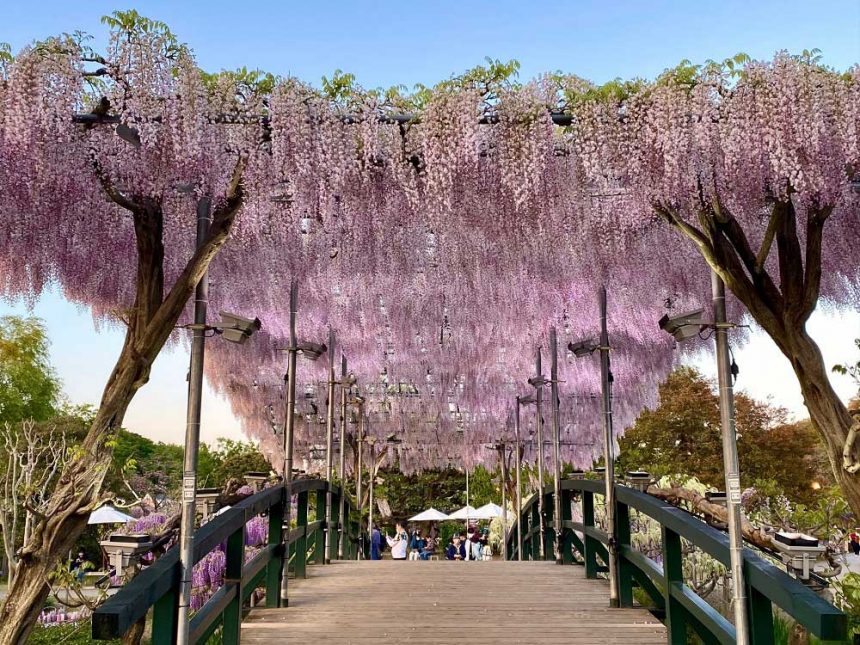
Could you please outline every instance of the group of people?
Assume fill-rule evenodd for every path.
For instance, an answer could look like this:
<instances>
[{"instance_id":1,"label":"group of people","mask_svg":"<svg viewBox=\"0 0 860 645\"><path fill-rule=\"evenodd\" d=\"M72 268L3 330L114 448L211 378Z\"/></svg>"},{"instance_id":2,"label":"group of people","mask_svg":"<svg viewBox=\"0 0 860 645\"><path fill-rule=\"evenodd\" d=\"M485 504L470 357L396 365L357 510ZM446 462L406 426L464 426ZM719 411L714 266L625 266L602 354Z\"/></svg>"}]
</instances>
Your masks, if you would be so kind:
<instances>
[{"instance_id":1,"label":"group of people","mask_svg":"<svg viewBox=\"0 0 860 645\"><path fill-rule=\"evenodd\" d=\"M486 528L481 531L475 526L470 526L464 537L459 534L453 535L446 548L445 555L447 560L455 560L464 561L471 560L475 561L488 560L492 560L492 550L489 541L488 531Z\"/></svg>"},{"instance_id":2,"label":"group of people","mask_svg":"<svg viewBox=\"0 0 860 645\"><path fill-rule=\"evenodd\" d=\"M438 530L434 524L427 533L422 534L417 528L411 534L407 532L402 523L398 522L393 536L383 535L378 526L374 525L371 535L370 548L370 560L379 560L386 544L391 550L391 559L396 560L428 560L435 551L438 539Z\"/></svg>"},{"instance_id":3,"label":"group of people","mask_svg":"<svg viewBox=\"0 0 860 645\"><path fill-rule=\"evenodd\" d=\"M437 553L437 548L440 544L438 527L433 523L427 531L416 528L408 532L403 523L398 522L393 536L383 533L375 523L370 536L370 560L382 560L382 553L386 547L391 548L391 560L428 560ZM444 555L447 560L492 560L492 553L487 528L481 530L473 524L464 535L457 533L451 538L444 550Z\"/></svg>"}]
</instances>

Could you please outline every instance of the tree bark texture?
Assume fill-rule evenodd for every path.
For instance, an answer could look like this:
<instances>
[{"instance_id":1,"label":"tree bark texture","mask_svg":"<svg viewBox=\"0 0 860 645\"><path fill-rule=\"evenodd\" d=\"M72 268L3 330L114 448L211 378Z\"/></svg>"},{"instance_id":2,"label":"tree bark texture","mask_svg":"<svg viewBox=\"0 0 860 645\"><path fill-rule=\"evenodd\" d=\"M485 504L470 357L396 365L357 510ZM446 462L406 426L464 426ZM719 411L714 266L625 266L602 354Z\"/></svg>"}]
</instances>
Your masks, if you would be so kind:
<instances>
[{"instance_id":1,"label":"tree bark texture","mask_svg":"<svg viewBox=\"0 0 860 645\"><path fill-rule=\"evenodd\" d=\"M237 162L223 202L215 210L206 242L196 250L168 293L164 295L164 273L163 218L160 204L146 198L140 199L123 195L95 168L109 199L130 212L134 220L137 254L135 301L129 317L124 345L104 390L97 414L77 454L64 469L50 498L45 516L34 523L30 538L20 550L18 570L0 611L0 645L18 645L24 643L36 622L49 592L48 576L74 546L87 524L88 517L101 501L100 490L110 462L111 450L107 441L121 426L126 411L135 394L148 380L152 364L172 332L199 280L225 242L243 200L241 180L246 160L240 158Z\"/></svg>"},{"instance_id":2,"label":"tree bark texture","mask_svg":"<svg viewBox=\"0 0 860 645\"><path fill-rule=\"evenodd\" d=\"M672 208L658 204L653 205L658 215L695 244L701 255L788 359L797 378L812 422L823 441L836 480L855 514L860 516L860 479L845 468L844 460L853 465L860 462L860 445L847 444L850 430L854 422L846 406L833 389L819 347L807 333L806 324L818 301L820 293L823 234L825 225L832 211L832 205L810 209L803 224L798 223L794 203L789 199L772 203L766 234L759 249L755 250L738 221L718 200L701 204L697 225L690 223ZM774 278L768 270L767 261L776 247L778 274ZM798 225L805 226L805 249L800 242Z\"/></svg>"}]
</instances>

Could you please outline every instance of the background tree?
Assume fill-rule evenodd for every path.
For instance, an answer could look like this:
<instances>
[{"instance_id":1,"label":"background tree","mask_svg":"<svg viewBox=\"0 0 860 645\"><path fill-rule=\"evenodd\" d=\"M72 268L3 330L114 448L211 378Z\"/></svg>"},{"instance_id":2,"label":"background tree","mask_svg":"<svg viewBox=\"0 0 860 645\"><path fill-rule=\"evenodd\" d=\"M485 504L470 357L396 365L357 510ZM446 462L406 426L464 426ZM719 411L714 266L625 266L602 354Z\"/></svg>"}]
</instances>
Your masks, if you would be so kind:
<instances>
[{"instance_id":1,"label":"background tree","mask_svg":"<svg viewBox=\"0 0 860 645\"><path fill-rule=\"evenodd\" d=\"M17 423L25 420L42 421L54 415L59 402L61 384L50 364L49 342L44 324L40 319L14 316L2 316L0 320L0 423Z\"/></svg>"},{"instance_id":2,"label":"background tree","mask_svg":"<svg viewBox=\"0 0 860 645\"><path fill-rule=\"evenodd\" d=\"M208 100L217 100L218 111L242 110L246 100L257 109L253 87L237 93L235 83L205 87L188 49L181 46L165 25L129 11L105 19L112 32L106 54L94 53L81 39L65 36L27 47L1 74L4 168L17 167L14 174L2 172L4 210L57 220L48 213L62 211L66 222L81 221L91 241L103 233L100 243L126 257L136 257L134 275L118 270L100 288L115 289L110 306L126 326L126 338L88 433L75 457L65 466L49 504L20 553L19 571L0 609L0 643L15 643L25 640L48 594L47 577L85 528L89 513L99 504L101 484L107 472L110 453L109 439L121 426L126 410L137 390L147 382L153 362L175 328L197 283L225 242L243 202L242 180L249 157L259 143L259 126L233 128L228 141L216 133L218 126L198 119ZM180 224L169 217L177 212L194 213L200 201L186 191L184 200L175 186L189 186L212 199L211 222L204 240L196 249L167 243ZM94 120L112 111L124 124L125 139L119 139L113 131L73 124L72 117L84 104L94 105ZM75 233L46 225L46 234L74 237ZM54 169L51 173L32 173L43 162ZM18 100L24 87L37 88L25 100ZM32 279L16 274L11 282L32 284ZM100 65L96 74L85 73L85 64ZM209 138L210 146L198 146L199 136ZM41 129L49 119L51 134ZM52 194L61 200L52 205ZM71 253L87 252L75 247Z\"/></svg>"},{"instance_id":3,"label":"background tree","mask_svg":"<svg viewBox=\"0 0 860 645\"><path fill-rule=\"evenodd\" d=\"M242 480L245 473L252 472L270 472L272 467L268 460L260 451L256 443L219 438L214 450L210 450L211 467L211 474L204 477L208 486L222 487L231 479Z\"/></svg>"},{"instance_id":4,"label":"background tree","mask_svg":"<svg viewBox=\"0 0 860 645\"><path fill-rule=\"evenodd\" d=\"M720 490L724 489L724 480L718 396L712 384L693 368L683 367L673 371L659 389L659 405L652 410L646 409L640 414L635 423L619 440L620 449L619 460L620 467L629 470L642 468L659 477L670 475L684 475L694 477L705 484ZM816 496L813 481L822 488L832 481L826 457L820 440L808 421L787 423L785 410L753 400L739 392L736 396L736 422L739 435L738 446L743 486L763 486L769 481L776 485L780 493L797 502L811 502Z\"/></svg>"}]
</instances>

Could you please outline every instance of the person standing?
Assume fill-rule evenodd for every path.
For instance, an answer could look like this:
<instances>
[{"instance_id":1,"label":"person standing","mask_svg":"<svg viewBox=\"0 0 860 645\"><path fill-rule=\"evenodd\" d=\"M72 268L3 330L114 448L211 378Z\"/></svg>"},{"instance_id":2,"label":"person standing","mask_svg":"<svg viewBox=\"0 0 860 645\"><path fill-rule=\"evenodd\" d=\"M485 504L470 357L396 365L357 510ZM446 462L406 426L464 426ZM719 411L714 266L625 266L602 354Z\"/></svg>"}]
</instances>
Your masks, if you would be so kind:
<instances>
[{"instance_id":1,"label":"person standing","mask_svg":"<svg viewBox=\"0 0 860 645\"><path fill-rule=\"evenodd\" d=\"M374 524L371 534L371 560L381 560L381 548L382 537L378 525Z\"/></svg>"},{"instance_id":2,"label":"person standing","mask_svg":"<svg viewBox=\"0 0 860 645\"><path fill-rule=\"evenodd\" d=\"M386 535L386 540L391 550L392 560L407 560L407 549L409 538L402 524L399 521L396 525L396 532L393 538Z\"/></svg>"}]
</instances>

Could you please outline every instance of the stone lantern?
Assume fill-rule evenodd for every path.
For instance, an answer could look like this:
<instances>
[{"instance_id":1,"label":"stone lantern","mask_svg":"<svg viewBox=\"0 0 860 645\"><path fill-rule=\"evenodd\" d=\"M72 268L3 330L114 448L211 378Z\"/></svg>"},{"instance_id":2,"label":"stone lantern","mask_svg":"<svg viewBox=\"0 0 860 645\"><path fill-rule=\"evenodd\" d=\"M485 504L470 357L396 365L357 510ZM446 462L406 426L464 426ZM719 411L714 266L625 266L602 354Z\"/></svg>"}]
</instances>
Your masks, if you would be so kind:
<instances>
[{"instance_id":1,"label":"stone lantern","mask_svg":"<svg viewBox=\"0 0 860 645\"><path fill-rule=\"evenodd\" d=\"M215 505L221 491L217 488L202 488L196 490L196 513L201 515L203 521L208 520L215 510Z\"/></svg>"},{"instance_id":2,"label":"stone lantern","mask_svg":"<svg viewBox=\"0 0 860 645\"><path fill-rule=\"evenodd\" d=\"M254 492L258 492L263 489L264 485L268 478L268 474L263 472L249 472L244 474L244 478L247 484L253 488Z\"/></svg>"},{"instance_id":3,"label":"stone lantern","mask_svg":"<svg viewBox=\"0 0 860 645\"><path fill-rule=\"evenodd\" d=\"M133 567L139 563L140 556L150 551L154 547L149 535L135 535L111 534L108 539L100 542L101 546L107 554L111 565L115 570L115 575L120 576L128 569Z\"/></svg>"}]
</instances>

